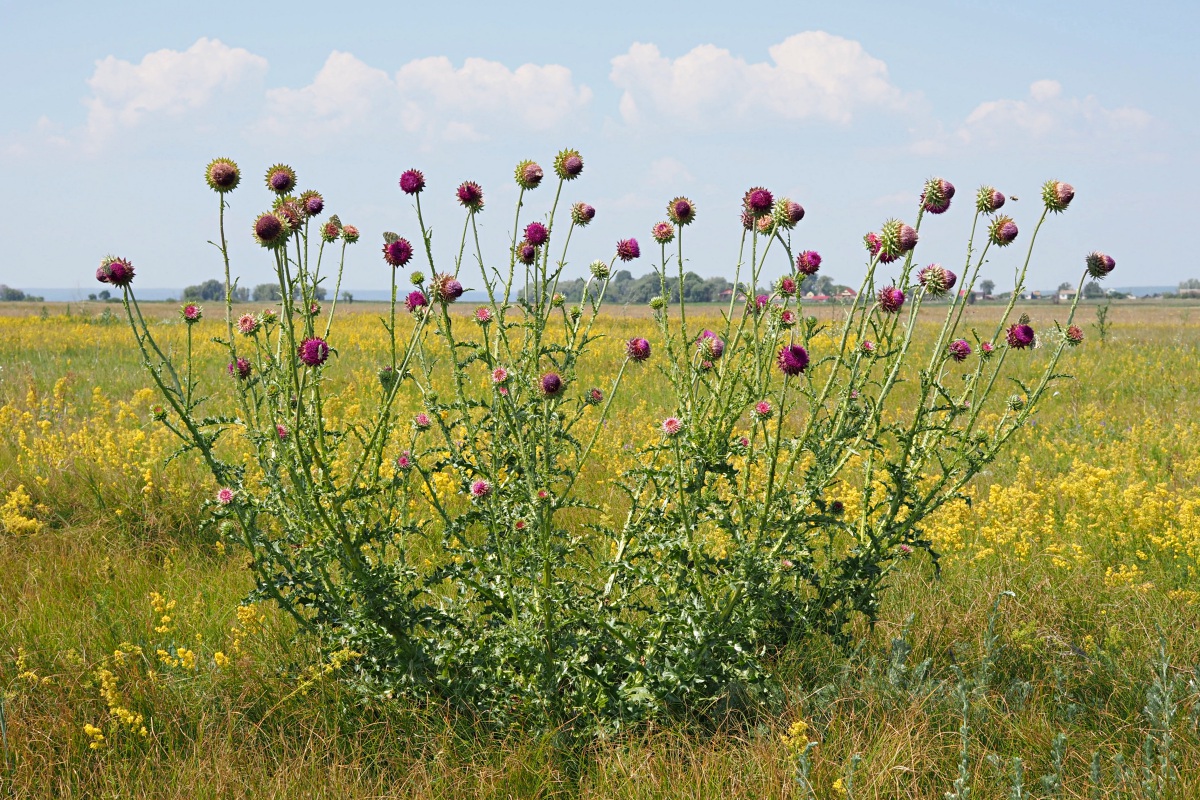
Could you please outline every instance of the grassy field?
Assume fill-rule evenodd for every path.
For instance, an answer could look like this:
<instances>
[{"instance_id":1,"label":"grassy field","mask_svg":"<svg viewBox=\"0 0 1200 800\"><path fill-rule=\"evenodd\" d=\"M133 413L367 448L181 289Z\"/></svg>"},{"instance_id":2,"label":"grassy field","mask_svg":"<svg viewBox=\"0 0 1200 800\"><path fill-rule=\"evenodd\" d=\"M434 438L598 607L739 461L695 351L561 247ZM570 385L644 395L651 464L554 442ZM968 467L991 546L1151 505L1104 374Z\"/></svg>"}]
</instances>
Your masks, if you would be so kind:
<instances>
[{"instance_id":1,"label":"grassy field","mask_svg":"<svg viewBox=\"0 0 1200 800\"><path fill-rule=\"evenodd\" d=\"M493 735L443 709L361 701L315 642L299 638L269 605L240 606L251 585L244 554L222 546L197 511L215 487L196 463L183 459L163 465L172 445L149 417L151 395L125 322L101 317L102 306L5 304L0 314L0 675L3 745L0 794L37 797L520 797L749 798L809 796L795 778L806 741L817 741L806 757L816 797L941 797L959 782L976 798L1012 797L1014 759L1020 758L1026 797L1200 797L1200 325L1200 307L1142 303L1114 304L1105 341L1086 323L1087 342L1064 361L1074 380L1059 387L1012 449L972 486L972 501L946 509L927 529L943 557L939 577L926 557L913 558L887 597L883 617L850 654L815 639L782 653L777 669L789 688L789 706L777 719L715 731L651 728L576 751L551 736ZM587 481L591 501L617 502L606 472L624 449L650 437L665 400L653 370L633 377ZM383 351L374 307L356 303L335 341L341 391L327 413L353 417L376 388L374 372ZM604 329L615 342L651 332L644 309L613 308ZM221 351L206 341L197 364L217 393L228 391ZM601 345L592 363L598 377L616 373L622 348ZM172 307L149 306L163 317L161 338L179 348L183 338ZM1000 312L992 305L967 312L982 331ZM1041 304L1027 309L1036 328L1061 309ZM209 319L197 340L220 334L225 322Z\"/></svg>"}]
</instances>

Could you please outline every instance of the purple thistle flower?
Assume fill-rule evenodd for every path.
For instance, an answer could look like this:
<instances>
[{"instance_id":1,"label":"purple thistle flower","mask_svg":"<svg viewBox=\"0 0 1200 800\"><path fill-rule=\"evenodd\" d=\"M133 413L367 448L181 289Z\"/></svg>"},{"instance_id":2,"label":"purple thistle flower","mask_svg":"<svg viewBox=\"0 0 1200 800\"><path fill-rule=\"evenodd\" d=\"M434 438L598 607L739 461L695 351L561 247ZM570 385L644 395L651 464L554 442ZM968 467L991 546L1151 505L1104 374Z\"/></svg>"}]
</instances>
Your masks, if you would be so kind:
<instances>
[{"instance_id":1,"label":"purple thistle flower","mask_svg":"<svg viewBox=\"0 0 1200 800\"><path fill-rule=\"evenodd\" d=\"M236 361L232 362L227 365L227 372L231 377L235 377L241 380L245 380L249 378L251 373L251 365L249 361L242 357L238 357Z\"/></svg>"},{"instance_id":2,"label":"purple thistle flower","mask_svg":"<svg viewBox=\"0 0 1200 800\"><path fill-rule=\"evenodd\" d=\"M740 218L743 228L748 231L754 230L755 226L755 218L749 211L743 210L740 214Z\"/></svg>"},{"instance_id":3,"label":"purple thistle flower","mask_svg":"<svg viewBox=\"0 0 1200 800\"><path fill-rule=\"evenodd\" d=\"M916 231L913 227L906 224L901 224L898 229L897 234L897 241L902 253L906 253L915 248L918 240L918 235Z\"/></svg>"},{"instance_id":4,"label":"purple thistle flower","mask_svg":"<svg viewBox=\"0 0 1200 800\"><path fill-rule=\"evenodd\" d=\"M251 314L244 314L239 319L237 326L240 333L245 336L250 336L259 331L261 323L258 318Z\"/></svg>"},{"instance_id":5,"label":"purple thistle flower","mask_svg":"<svg viewBox=\"0 0 1200 800\"><path fill-rule=\"evenodd\" d=\"M972 350L968 342L964 339L957 339L948 345L948 352L951 358L957 362L962 362L971 354Z\"/></svg>"},{"instance_id":6,"label":"purple thistle flower","mask_svg":"<svg viewBox=\"0 0 1200 800\"><path fill-rule=\"evenodd\" d=\"M1082 329L1075 325L1070 325L1065 334L1066 341L1071 346L1077 346L1083 342L1084 336Z\"/></svg>"},{"instance_id":7,"label":"purple thistle flower","mask_svg":"<svg viewBox=\"0 0 1200 800\"><path fill-rule=\"evenodd\" d=\"M938 264L932 264L921 269L918 273L918 281L931 296L939 297L945 295L956 283L957 277L954 273Z\"/></svg>"},{"instance_id":8,"label":"purple thistle flower","mask_svg":"<svg viewBox=\"0 0 1200 800\"><path fill-rule=\"evenodd\" d=\"M288 429L282 424L277 423L275 427L278 439L282 441L286 440L288 436Z\"/></svg>"},{"instance_id":9,"label":"purple thistle flower","mask_svg":"<svg viewBox=\"0 0 1200 800\"><path fill-rule=\"evenodd\" d=\"M313 337L304 340L298 347L298 356L303 363L310 367L318 367L325 363L330 351L328 344L321 338Z\"/></svg>"},{"instance_id":10,"label":"purple thistle flower","mask_svg":"<svg viewBox=\"0 0 1200 800\"><path fill-rule=\"evenodd\" d=\"M407 295L404 302L407 309L410 313L416 312L420 308L428 306L428 300L423 292L415 290Z\"/></svg>"},{"instance_id":11,"label":"purple thistle flower","mask_svg":"<svg viewBox=\"0 0 1200 800\"><path fill-rule=\"evenodd\" d=\"M559 375L553 372L549 372L542 376L540 380L540 388L543 395L547 397L553 397L558 395L563 389L563 382Z\"/></svg>"},{"instance_id":12,"label":"purple thistle flower","mask_svg":"<svg viewBox=\"0 0 1200 800\"><path fill-rule=\"evenodd\" d=\"M472 483L470 489L472 496L477 499L481 499L487 496L491 493L492 487L488 481L480 479Z\"/></svg>"},{"instance_id":13,"label":"purple thistle flower","mask_svg":"<svg viewBox=\"0 0 1200 800\"><path fill-rule=\"evenodd\" d=\"M809 356L805 348L797 344L784 345L779 352L777 358L777 366L786 376L794 376L804 372L809 363Z\"/></svg>"},{"instance_id":14,"label":"purple thistle flower","mask_svg":"<svg viewBox=\"0 0 1200 800\"><path fill-rule=\"evenodd\" d=\"M798 319L797 313L789 309L785 309L780 312L779 320L780 325L784 330L794 327Z\"/></svg>"},{"instance_id":15,"label":"purple thistle flower","mask_svg":"<svg viewBox=\"0 0 1200 800\"><path fill-rule=\"evenodd\" d=\"M980 355L983 360L989 360L994 353L995 347L992 343L988 341L980 342Z\"/></svg>"},{"instance_id":16,"label":"purple thistle flower","mask_svg":"<svg viewBox=\"0 0 1200 800\"><path fill-rule=\"evenodd\" d=\"M770 213L774 203L774 199L772 193L767 189L760 187L753 187L745 193L743 201L744 209L756 218L761 217Z\"/></svg>"},{"instance_id":17,"label":"purple thistle flower","mask_svg":"<svg viewBox=\"0 0 1200 800\"><path fill-rule=\"evenodd\" d=\"M430 295L433 300L443 304L453 303L461 296L464 290L461 283L450 274L434 274L431 281Z\"/></svg>"},{"instance_id":18,"label":"purple thistle flower","mask_svg":"<svg viewBox=\"0 0 1200 800\"><path fill-rule=\"evenodd\" d=\"M340 237L342 230L336 222L330 221L321 226L320 234L322 239L325 243L333 243Z\"/></svg>"},{"instance_id":19,"label":"purple thistle flower","mask_svg":"<svg viewBox=\"0 0 1200 800\"><path fill-rule=\"evenodd\" d=\"M580 153L576 150L572 149L564 149L557 154L554 163L554 170L561 180L572 180L580 175L584 166Z\"/></svg>"},{"instance_id":20,"label":"purple thistle flower","mask_svg":"<svg viewBox=\"0 0 1200 800\"><path fill-rule=\"evenodd\" d=\"M412 195L421 193L425 186L425 180L422 172L416 169L410 169L403 172L399 180L399 188L406 194Z\"/></svg>"},{"instance_id":21,"label":"purple thistle flower","mask_svg":"<svg viewBox=\"0 0 1200 800\"><path fill-rule=\"evenodd\" d=\"M898 312L905 302L905 296L903 291L897 287L893 286L889 286L879 290L877 297L880 308L887 313L894 313Z\"/></svg>"},{"instance_id":22,"label":"purple thistle flower","mask_svg":"<svg viewBox=\"0 0 1200 800\"><path fill-rule=\"evenodd\" d=\"M817 273L822 262L820 254L815 251L806 250L800 253L796 259L796 267L798 272L806 276L810 276Z\"/></svg>"},{"instance_id":23,"label":"purple thistle flower","mask_svg":"<svg viewBox=\"0 0 1200 800\"><path fill-rule=\"evenodd\" d=\"M761 294L754 297L755 311L759 312L763 311L769 305L769 295Z\"/></svg>"},{"instance_id":24,"label":"purple thistle flower","mask_svg":"<svg viewBox=\"0 0 1200 800\"><path fill-rule=\"evenodd\" d=\"M1006 199L1004 195L993 187L989 186L985 186L980 188L977 195L976 206L981 213L992 213L1003 207Z\"/></svg>"},{"instance_id":25,"label":"purple thistle flower","mask_svg":"<svg viewBox=\"0 0 1200 800\"><path fill-rule=\"evenodd\" d=\"M681 226L685 226L694 221L696 214L695 204L688 197L680 196L673 199L668 205L667 210L669 219L675 224Z\"/></svg>"},{"instance_id":26,"label":"purple thistle flower","mask_svg":"<svg viewBox=\"0 0 1200 800\"><path fill-rule=\"evenodd\" d=\"M203 313L202 307L192 303L183 306L180 312L182 317L186 324L191 325L197 323L202 319Z\"/></svg>"},{"instance_id":27,"label":"purple thistle flower","mask_svg":"<svg viewBox=\"0 0 1200 800\"><path fill-rule=\"evenodd\" d=\"M670 437L674 437L683 431L683 425L682 421L675 417L669 417L662 422L661 427L666 436Z\"/></svg>"},{"instance_id":28,"label":"purple thistle flower","mask_svg":"<svg viewBox=\"0 0 1200 800\"><path fill-rule=\"evenodd\" d=\"M794 228L803 218L805 214L804 208L798 203L788 198L782 198L775 203L773 217L775 224L779 227L790 230Z\"/></svg>"},{"instance_id":29,"label":"purple thistle flower","mask_svg":"<svg viewBox=\"0 0 1200 800\"><path fill-rule=\"evenodd\" d=\"M859 349L864 353L870 355L876 352L877 348L874 342L870 340L863 340L860 344Z\"/></svg>"},{"instance_id":30,"label":"purple thistle flower","mask_svg":"<svg viewBox=\"0 0 1200 800\"><path fill-rule=\"evenodd\" d=\"M537 253L536 247L528 241L523 241L518 244L516 251L517 258L522 264L529 265L534 263Z\"/></svg>"},{"instance_id":31,"label":"purple thistle flower","mask_svg":"<svg viewBox=\"0 0 1200 800\"><path fill-rule=\"evenodd\" d=\"M1042 196L1046 208L1056 213L1060 213L1066 209L1072 201L1075 194L1074 188L1069 184L1053 180L1049 180L1043 186Z\"/></svg>"},{"instance_id":32,"label":"purple thistle flower","mask_svg":"<svg viewBox=\"0 0 1200 800\"><path fill-rule=\"evenodd\" d=\"M1018 232L1017 226L1011 217L1001 215L995 218L990 227L990 238L992 243L1000 247L1006 246L1010 244L1017 238Z\"/></svg>"},{"instance_id":33,"label":"purple thistle flower","mask_svg":"<svg viewBox=\"0 0 1200 800\"><path fill-rule=\"evenodd\" d=\"M129 286L133 280L135 271L131 263L126 259L108 256L101 263L96 273L96 278L100 282L123 288Z\"/></svg>"},{"instance_id":34,"label":"purple thistle flower","mask_svg":"<svg viewBox=\"0 0 1200 800\"><path fill-rule=\"evenodd\" d=\"M1115 260L1109 255L1096 251L1094 251L1087 256L1085 261L1088 274L1093 278L1097 280L1102 279L1112 272L1115 267Z\"/></svg>"},{"instance_id":35,"label":"purple thistle flower","mask_svg":"<svg viewBox=\"0 0 1200 800\"><path fill-rule=\"evenodd\" d=\"M725 347L725 342L716 335L713 331L705 329L699 336L696 343L698 352L709 360L714 361L718 360L722 357Z\"/></svg>"},{"instance_id":36,"label":"purple thistle flower","mask_svg":"<svg viewBox=\"0 0 1200 800\"><path fill-rule=\"evenodd\" d=\"M951 200L955 193L955 188L950 182L940 178L934 178L927 181L921 195L920 200L925 211L934 214L940 214L949 209Z\"/></svg>"},{"instance_id":37,"label":"purple thistle flower","mask_svg":"<svg viewBox=\"0 0 1200 800\"><path fill-rule=\"evenodd\" d=\"M235 495L234 491L230 488L226 487L222 487L217 491L216 496L217 501L222 505L228 505L233 502Z\"/></svg>"},{"instance_id":38,"label":"purple thistle flower","mask_svg":"<svg viewBox=\"0 0 1200 800\"><path fill-rule=\"evenodd\" d=\"M1007 332L1007 342L1010 347L1016 349L1024 349L1032 346L1035 340L1035 333L1032 327L1027 324L1018 323L1011 326Z\"/></svg>"},{"instance_id":39,"label":"purple thistle flower","mask_svg":"<svg viewBox=\"0 0 1200 800\"><path fill-rule=\"evenodd\" d=\"M544 177L544 173L541 167L533 161L527 160L519 162L515 170L515 179L518 185L527 190L531 190L537 188Z\"/></svg>"},{"instance_id":40,"label":"purple thistle flower","mask_svg":"<svg viewBox=\"0 0 1200 800\"><path fill-rule=\"evenodd\" d=\"M425 430L430 428L432 424L431 419L427 413L423 412L420 412L414 416L414 426L419 430Z\"/></svg>"},{"instance_id":41,"label":"purple thistle flower","mask_svg":"<svg viewBox=\"0 0 1200 800\"><path fill-rule=\"evenodd\" d=\"M593 388L589 389L585 396L585 403L589 405L598 405L603 401L604 397L603 392L598 388Z\"/></svg>"},{"instance_id":42,"label":"purple thistle flower","mask_svg":"<svg viewBox=\"0 0 1200 800\"><path fill-rule=\"evenodd\" d=\"M675 234L674 227L668 222L662 221L653 226L651 230L652 238L662 246L673 241Z\"/></svg>"},{"instance_id":43,"label":"purple thistle flower","mask_svg":"<svg viewBox=\"0 0 1200 800\"><path fill-rule=\"evenodd\" d=\"M320 193L314 190L309 190L302 193L299 198L300 208L304 215L310 217L314 217L320 215L324 208L324 201Z\"/></svg>"},{"instance_id":44,"label":"purple thistle flower","mask_svg":"<svg viewBox=\"0 0 1200 800\"><path fill-rule=\"evenodd\" d=\"M398 238L385 243L382 250L384 259L387 263L395 268L404 266L411 260L413 253L413 248L407 239L403 238Z\"/></svg>"},{"instance_id":45,"label":"purple thistle flower","mask_svg":"<svg viewBox=\"0 0 1200 800\"><path fill-rule=\"evenodd\" d=\"M286 222L278 213L268 212L260 215L254 223L253 232L254 238L262 247L273 248L278 247L286 242L288 234L288 226Z\"/></svg>"},{"instance_id":46,"label":"purple thistle flower","mask_svg":"<svg viewBox=\"0 0 1200 800\"><path fill-rule=\"evenodd\" d=\"M459 203L472 212L477 212L481 211L484 205L483 191L479 184L471 181L467 181L460 184L456 191L456 195Z\"/></svg>"},{"instance_id":47,"label":"purple thistle flower","mask_svg":"<svg viewBox=\"0 0 1200 800\"><path fill-rule=\"evenodd\" d=\"M268 168L265 179L267 187L278 195L286 195L296 186L297 178L295 171L288 165L278 164Z\"/></svg>"},{"instance_id":48,"label":"purple thistle flower","mask_svg":"<svg viewBox=\"0 0 1200 800\"><path fill-rule=\"evenodd\" d=\"M640 257L640 246L635 238L619 240L617 244L617 257L622 261L628 262Z\"/></svg>"},{"instance_id":49,"label":"purple thistle flower","mask_svg":"<svg viewBox=\"0 0 1200 800\"><path fill-rule=\"evenodd\" d=\"M412 468L413 464L413 460L410 451L405 450L396 458L396 468L402 471L406 471Z\"/></svg>"},{"instance_id":50,"label":"purple thistle flower","mask_svg":"<svg viewBox=\"0 0 1200 800\"><path fill-rule=\"evenodd\" d=\"M580 202L573 204L571 214L572 222L578 226L583 227L589 224L594 218L596 213L596 209L587 203Z\"/></svg>"},{"instance_id":51,"label":"purple thistle flower","mask_svg":"<svg viewBox=\"0 0 1200 800\"><path fill-rule=\"evenodd\" d=\"M650 343L644 338L636 337L627 341L626 350L627 356L631 361L638 362L642 362L649 358L651 351Z\"/></svg>"},{"instance_id":52,"label":"purple thistle flower","mask_svg":"<svg viewBox=\"0 0 1200 800\"><path fill-rule=\"evenodd\" d=\"M240 171L236 163L229 158L215 158L206 168L206 181L211 189L219 193L226 193L236 188L240 181Z\"/></svg>"},{"instance_id":53,"label":"purple thistle flower","mask_svg":"<svg viewBox=\"0 0 1200 800\"><path fill-rule=\"evenodd\" d=\"M779 294L785 297L791 297L795 295L798 287L795 279L790 276L782 276L777 283L777 290Z\"/></svg>"},{"instance_id":54,"label":"purple thistle flower","mask_svg":"<svg viewBox=\"0 0 1200 800\"><path fill-rule=\"evenodd\" d=\"M525 240L536 247L545 244L548 239L549 233L545 225L539 222L531 222L525 229L524 234Z\"/></svg>"},{"instance_id":55,"label":"purple thistle flower","mask_svg":"<svg viewBox=\"0 0 1200 800\"><path fill-rule=\"evenodd\" d=\"M760 420L769 420L773 415L773 409L771 405L768 401L764 400L755 404L751 413L754 418Z\"/></svg>"},{"instance_id":56,"label":"purple thistle flower","mask_svg":"<svg viewBox=\"0 0 1200 800\"><path fill-rule=\"evenodd\" d=\"M474 314L474 318L477 324L482 325L486 325L493 321L493 315L491 309L484 306L476 307Z\"/></svg>"}]
</instances>

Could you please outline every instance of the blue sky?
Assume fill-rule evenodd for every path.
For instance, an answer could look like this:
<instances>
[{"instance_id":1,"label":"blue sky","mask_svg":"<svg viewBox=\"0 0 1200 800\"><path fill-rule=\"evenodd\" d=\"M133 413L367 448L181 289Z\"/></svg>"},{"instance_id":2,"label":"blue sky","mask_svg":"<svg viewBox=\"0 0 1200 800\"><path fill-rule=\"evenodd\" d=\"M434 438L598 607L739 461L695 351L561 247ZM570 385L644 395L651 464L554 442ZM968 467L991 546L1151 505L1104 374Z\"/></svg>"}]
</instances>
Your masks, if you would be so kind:
<instances>
[{"instance_id":1,"label":"blue sky","mask_svg":"<svg viewBox=\"0 0 1200 800\"><path fill-rule=\"evenodd\" d=\"M894 3L647 4L489 3L81 4L0 2L0 165L6 178L0 198L1 282L20 287L75 287L94 292L94 265L108 252L132 259L142 287L177 287L218 275L220 264L214 248L217 200L201 180L206 161L219 154L237 159L245 176L228 213L236 271L250 285L270 278L268 261L249 237L249 222L271 202L261 176L277 160L296 167L302 188L320 189L330 210L363 229L363 241L351 253L344 285L360 290L386 287L389 273L379 254L383 229L417 238L415 214L395 182L408 166L424 170L437 256L448 258L462 223L452 190L462 179L478 180L487 196L483 233L489 257L502 257L512 228L512 166L525 157L549 166L557 149L571 145L584 153L585 172L563 195L595 205L598 219L572 243L570 274L581 274L592 258L609 258L617 239L635 235L644 243L673 195L688 194L700 209L684 252L696 273L732 276L739 233L737 210L744 189L762 184L808 209L795 241L824 255L824 271L843 282L856 282L865 262L860 237L892 216L912 220L923 179L943 175L960 189L952 210L924 225L918 260L960 266L971 222L970 197L985 182L1021 199L1010 207L1026 242L1040 209L1037 189L1047 177L1070 181L1078 192L1071 209L1043 228L1033 267L1035 287L1077 279L1087 251L1103 249L1119 262L1112 285L1172 284L1200 273L1190 254L1194 188L1200 181L1200 63L1192 33L1200 26L1200 4L1184 3ZM990 260L983 273L1005 288L1023 251L1014 246ZM535 192L523 222L546 213L553 189Z\"/></svg>"}]
</instances>

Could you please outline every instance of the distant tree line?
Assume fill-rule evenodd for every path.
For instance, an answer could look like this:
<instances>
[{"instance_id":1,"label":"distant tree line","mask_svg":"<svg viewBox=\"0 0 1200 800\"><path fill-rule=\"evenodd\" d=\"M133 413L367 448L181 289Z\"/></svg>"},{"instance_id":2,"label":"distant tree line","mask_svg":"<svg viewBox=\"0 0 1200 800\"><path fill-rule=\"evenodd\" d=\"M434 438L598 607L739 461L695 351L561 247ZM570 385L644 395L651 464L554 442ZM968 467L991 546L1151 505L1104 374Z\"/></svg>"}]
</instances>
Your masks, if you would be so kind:
<instances>
[{"instance_id":1,"label":"distant tree line","mask_svg":"<svg viewBox=\"0 0 1200 800\"><path fill-rule=\"evenodd\" d=\"M9 287L0 283L0 301L10 301L12 302L21 301L44 302L44 297L30 295L21 290Z\"/></svg>"},{"instance_id":2,"label":"distant tree line","mask_svg":"<svg viewBox=\"0 0 1200 800\"><path fill-rule=\"evenodd\" d=\"M234 302L277 302L282 299L278 285L273 283L264 283L255 286L252 290L247 287L238 286L233 289L232 298ZM225 300L225 288L223 280L210 279L200 284L188 286L184 289L183 299L189 301L196 301L219 302ZM327 291L322 287L318 287L316 291L316 299L323 302L327 296Z\"/></svg>"},{"instance_id":3,"label":"distant tree line","mask_svg":"<svg viewBox=\"0 0 1200 800\"><path fill-rule=\"evenodd\" d=\"M662 284L658 273L653 272L634 278L629 270L620 270L613 275L605 294L604 301L621 304L643 304L662 294ZM682 292L687 303L727 302L735 286L724 277L704 278L692 272L685 272ZM805 278L801 286L801 294L809 293L832 295L846 287L837 285L829 276L810 276ZM558 290L568 302L580 302L586 281L581 278L558 283ZM678 274L668 277L667 286L671 302L678 302L680 291ZM769 289L760 287L755 293L768 293Z\"/></svg>"}]
</instances>

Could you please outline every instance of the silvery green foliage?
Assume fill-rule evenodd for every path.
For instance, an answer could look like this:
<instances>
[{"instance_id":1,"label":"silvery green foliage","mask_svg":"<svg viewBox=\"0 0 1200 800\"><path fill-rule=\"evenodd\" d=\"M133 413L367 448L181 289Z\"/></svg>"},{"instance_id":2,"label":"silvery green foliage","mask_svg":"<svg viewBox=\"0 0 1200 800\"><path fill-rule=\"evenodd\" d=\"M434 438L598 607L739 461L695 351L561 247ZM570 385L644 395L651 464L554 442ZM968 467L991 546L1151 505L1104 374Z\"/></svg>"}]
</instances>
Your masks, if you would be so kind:
<instances>
[{"instance_id":1,"label":"silvery green foliage","mask_svg":"<svg viewBox=\"0 0 1200 800\"><path fill-rule=\"evenodd\" d=\"M478 236L483 194L474 183L459 188L467 216L448 261L439 259L416 192L414 248L397 233L383 236L393 280L390 313L383 323L379 386L364 418L337 425L325 410L338 360L337 304L346 249L360 234L333 216L325 224L302 216L287 196L275 200L283 235L255 228L277 278L282 307L235 332L223 192L218 247L225 264L229 377L195 374L189 348L179 364L160 347L127 285L122 287L129 322L165 406L157 417L206 463L223 492L209 507L221 530L248 551L259 597L271 598L303 628L356 653L357 682L366 693L449 703L501 724L529 723L593 731L675 714L704 718L765 707L780 697L770 671L772 654L795 638L822 631L844 641L854 618L874 619L890 574L905 559L931 549L922 526L1003 449L1057 378L1065 336L1037 356L1037 379L1022 384L1019 408L1004 406L1009 361L1035 358L1003 343L1011 302L989 336L964 330L963 313L992 241L977 249L974 231L988 214L977 211L960 293L943 300L918 278L912 247L923 224L884 223L854 301L833 327L804 316L792 291L782 285L756 299L774 256L793 270L792 228L798 220L784 207L744 233L735 277L746 297L732 296L717 330L704 334L672 296L683 291L686 221L659 254L661 294L651 305L659 332L647 364L632 348L613 384L595 388L588 356L594 349L625 346L599 340L594 328L616 260L594 262L578 308L568 311L555 295L573 237L578 244L587 219L562 212L563 187L579 172L561 174L551 202L532 217L526 207L537 183L525 168L506 261L490 264ZM615 508L595 508L579 488L624 377L631 369L657 369L672 391L672 424L616 473L627 501ZM404 324L397 275L415 252L432 274L412 275L412 325ZM450 312L464 281L487 292L486 312L474 319ZM544 225L548 243L527 249L519 231L534 220ZM339 261L328 310L316 301L330 280L329 259ZM858 491L855 514L833 496L845 485ZM935 320L936 337L915 337L919 319ZM1028 253L1015 275L1014 303L1031 262ZM917 390L901 404L895 390L907 382ZM216 380L232 383L232 393L213 393ZM638 249L624 240L618 254L629 259Z\"/></svg>"}]
</instances>

